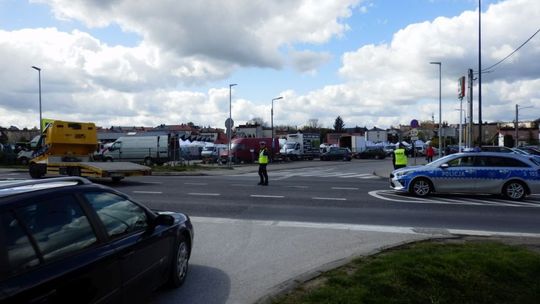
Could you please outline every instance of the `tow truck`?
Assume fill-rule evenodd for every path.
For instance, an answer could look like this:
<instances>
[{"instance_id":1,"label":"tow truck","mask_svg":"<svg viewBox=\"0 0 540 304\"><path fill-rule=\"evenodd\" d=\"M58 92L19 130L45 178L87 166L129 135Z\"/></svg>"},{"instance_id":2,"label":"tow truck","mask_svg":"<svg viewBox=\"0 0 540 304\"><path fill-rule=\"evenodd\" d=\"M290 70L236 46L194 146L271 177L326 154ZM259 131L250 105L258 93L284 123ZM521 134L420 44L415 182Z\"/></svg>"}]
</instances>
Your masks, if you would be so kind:
<instances>
[{"instance_id":1,"label":"tow truck","mask_svg":"<svg viewBox=\"0 0 540 304\"><path fill-rule=\"evenodd\" d=\"M55 120L47 125L42 135L40 149L37 150L34 158L30 160L29 167L29 173L32 178L40 178L46 175L57 175L78 176L90 178L111 178L115 183L126 177L131 176L151 175L151 168L149 167L129 162L98 162L93 160L93 154L96 150L98 146L97 133L95 123L71 122Z\"/></svg>"}]
</instances>

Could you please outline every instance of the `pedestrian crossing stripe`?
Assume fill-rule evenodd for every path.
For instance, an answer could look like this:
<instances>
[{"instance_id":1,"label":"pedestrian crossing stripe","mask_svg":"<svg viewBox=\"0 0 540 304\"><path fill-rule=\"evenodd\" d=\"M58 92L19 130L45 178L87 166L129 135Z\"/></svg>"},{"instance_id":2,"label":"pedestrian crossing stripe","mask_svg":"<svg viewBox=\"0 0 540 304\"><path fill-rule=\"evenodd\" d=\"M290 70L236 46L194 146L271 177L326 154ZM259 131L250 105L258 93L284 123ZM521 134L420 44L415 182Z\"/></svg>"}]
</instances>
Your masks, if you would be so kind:
<instances>
[{"instance_id":1,"label":"pedestrian crossing stripe","mask_svg":"<svg viewBox=\"0 0 540 304\"><path fill-rule=\"evenodd\" d=\"M268 172L273 179L284 179L296 177L328 177L345 178L368 179L380 179L380 177L374 175L369 173L347 172L334 172L327 170L284 170L280 171ZM241 175L234 175L237 176L258 176L259 173L254 172Z\"/></svg>"}]
</instances>

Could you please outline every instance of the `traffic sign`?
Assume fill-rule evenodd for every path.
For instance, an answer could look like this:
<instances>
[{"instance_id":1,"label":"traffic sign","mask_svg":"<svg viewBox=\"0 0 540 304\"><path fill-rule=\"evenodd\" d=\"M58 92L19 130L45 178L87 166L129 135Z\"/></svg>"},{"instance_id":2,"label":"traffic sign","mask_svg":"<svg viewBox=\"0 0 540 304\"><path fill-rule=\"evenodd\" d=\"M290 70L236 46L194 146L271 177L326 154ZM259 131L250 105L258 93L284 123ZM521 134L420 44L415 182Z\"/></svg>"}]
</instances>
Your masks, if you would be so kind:
<instances>
[{"instance_id":1,"label":"traffic sign","mask_svg":"<svg viewBox=\"0 0 540 304\"><path fill-rule=\"evenodd\" d=\"M411 127L414 128L418 128L419 124L418 120L414 119L413 119L410 124Z\"/></svg>"},{"instance_id":2,"label":"traffic sign","mask_svg":"<svg viewBox=\"0 0 540 304\"><path fill-rule=\"evenodd\" d=\"M415 141L419 139L417 136L412 136L411 139L413 141Z\"/></svg>"},{"instance_id":3,"label":"traffic sign","mask_svg":"<svg viewBox=\"0 0 540 304\"><path fill-rule=\"evenodd\" d=\"M227 129L231 129L234 125L234 121L230 118L227 118L225 122L225 126Z\"/></svg>"},{"instance_id":4,"label":"traffic sign","mask_svg":"<svg viewBox=\"0 0 540 304\"><path fill-rule=\"evenodd\" d=\"M409 133L411 137L415 137L418 136L418 130L416 129L411 129Z\"/></svg>"}]
</instances>

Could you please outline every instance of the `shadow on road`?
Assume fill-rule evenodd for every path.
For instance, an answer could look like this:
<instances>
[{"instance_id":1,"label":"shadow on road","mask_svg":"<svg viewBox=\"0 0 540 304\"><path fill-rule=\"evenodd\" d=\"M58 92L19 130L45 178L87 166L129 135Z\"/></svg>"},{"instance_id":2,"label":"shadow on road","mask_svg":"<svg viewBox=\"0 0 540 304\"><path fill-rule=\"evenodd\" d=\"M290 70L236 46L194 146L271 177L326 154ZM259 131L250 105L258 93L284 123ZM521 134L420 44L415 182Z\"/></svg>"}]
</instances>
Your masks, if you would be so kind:
<instances>
[{"instance_id":1,"label":"shadow on road","mask_svg":"<svg viewBox=\"0 0 540 304\"><path fill-rule=\"evenodd\" d=\"M219 269L200 265L190 265L188 276L183 286L177 289L161 289L155 292L150 301L151 304L182 303L194 303L217 304L222 304L227 302L230 293L231 285L230 279L226 273Z\"/></svg>"}]
</instances>

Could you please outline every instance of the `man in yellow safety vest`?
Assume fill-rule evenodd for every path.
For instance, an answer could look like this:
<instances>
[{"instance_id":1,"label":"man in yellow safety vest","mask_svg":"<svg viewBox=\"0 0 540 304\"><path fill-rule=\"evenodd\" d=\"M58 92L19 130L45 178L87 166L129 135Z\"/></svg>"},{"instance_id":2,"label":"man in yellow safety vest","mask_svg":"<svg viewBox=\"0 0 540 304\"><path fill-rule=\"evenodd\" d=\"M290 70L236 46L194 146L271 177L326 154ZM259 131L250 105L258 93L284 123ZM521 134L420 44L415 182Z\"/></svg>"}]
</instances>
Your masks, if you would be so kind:
<instances>
[{"instance_id":1,"label":"man in yellow safety vest","mask_svg":"<svg viewBox=\"0 0 540 304\"><path fill-rule=\"evenodd\" d=\"M393 156L393 161L394 169L397 169L402 168L407 166L407 159L406 152L402 144L400 143L398 148L394 151Z\"/></svg>"},{"instance_id":2,"label":"man in yellow safety vest","mask_svg":"<svg viewBox=\"0 0 540 304\"><path fill-rule=\"evenodd\" d=\"M260 183L259 181L258 185L268 186L268 179L267 168L266 168L269 161L269 153L265 142L260 142L259 158L258 159L259 165L259 169L258 173L260 178Z\"/></svg>"}]
</instances>

